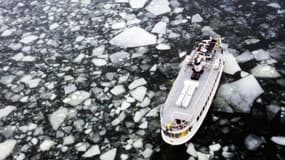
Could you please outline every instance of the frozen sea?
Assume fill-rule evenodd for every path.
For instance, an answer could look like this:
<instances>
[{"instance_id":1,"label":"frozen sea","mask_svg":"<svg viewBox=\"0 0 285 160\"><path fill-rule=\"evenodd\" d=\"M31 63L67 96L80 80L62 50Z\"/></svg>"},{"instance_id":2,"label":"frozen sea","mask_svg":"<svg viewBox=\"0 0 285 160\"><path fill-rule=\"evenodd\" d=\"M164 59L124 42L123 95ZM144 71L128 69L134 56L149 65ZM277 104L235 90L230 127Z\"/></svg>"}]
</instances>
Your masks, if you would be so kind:
<instances>
[{"instance_id":1,"label":"frozen sea","mask_svg":"<svg viewBox=\"0 0 285 160\"><path fill-rule=\"evenodd\" d=\"M34 160L47 159L70 160L83 159L118 160L224 160L285 160L285 0L33 0L0 0L0 160ZM160 134L160 126L159 109L163 104L179 70L179 65L203 35L222 36L226 53L225 67L220 86L209 112L199 131L188 143L178 146L171 146L162 141Z\"/></svg>"}]
</instances>

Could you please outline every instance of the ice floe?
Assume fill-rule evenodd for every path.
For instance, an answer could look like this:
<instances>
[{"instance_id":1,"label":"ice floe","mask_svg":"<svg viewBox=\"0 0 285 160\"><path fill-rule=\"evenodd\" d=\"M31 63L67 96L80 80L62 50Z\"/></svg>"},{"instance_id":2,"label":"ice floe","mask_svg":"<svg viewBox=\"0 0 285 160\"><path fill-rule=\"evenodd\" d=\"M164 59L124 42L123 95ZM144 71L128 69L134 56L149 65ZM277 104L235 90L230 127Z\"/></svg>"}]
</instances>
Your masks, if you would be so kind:
<instances>
[{"instance_id":1,"label":"ice floe","mask_svg":"<svg viewBox=\"0 0 285 160\"><path fill-rule=\"evenodd\" d=\"M74 143L75 141L75 140L74 136L70 135L63 138L63 145L70 145Z\"/></svg>"},{"instance_id":2,"label":"ice floe","mask_svg":"<svg viewBox=\"0 0 285 160\"><path fill-rule=\"evenodd\" d=\"M162 34L166 34L167 24L167 23L161 21L157 23L156 23L151 32L153 33Z\"/></svg>"},{"instance_id":3,"label":"ice floe","mask_svg":"<svg viewBox=\"0 0 285 160\"><path fill-rule=\"evenodd\" d=\"M142 138L138 138L140 139L135 140L133 144L134 148L142 148L143 146L143 139Z\"/></svg>"},{"instance_id":4,"label":"ice floe","mask_svg":"<svg viewBox=\"0 0 285 160\"><path fill-rule=\"evenodd\" d=\"M268 105L266 106L267 116L269 120L270 120L274 119L281 109L280 106L271 104L272 105Z\"/></svg>"},{"instance_id":5,"label":"ice floe","mask_svg":"<svg viewBox=\"0 0 285 160\"><path fill-rule=\"evenodd\" d=\"M8 29L4 31L3 31L1 35L1 37L7 37L12 35L16 30L17 29Z\"/></svg>"},{"instance_id":6,"label":"ice floe","mask_svg":"<svg viewBox=\"0 0 285 160\"><path fill-rule=\"evenodd\" d=\"M51 114L49 116L49 121L51 125L54 130L57 130L61 124L62 124L67 116L68 110L67 108L61 107L60 108Z\"/></svg>"},{"instance_id":7,"label":"ice floe","mask_svg":"<svg viewBox=\"0 0 285 160\"><path fill-rule=\"evenodd\" d=\"M153 149L149 148L146 148L142 153L143 157L146 158L150 158L153 152Z\"/></svg>"},{"instance_id":8,"label":"ice floe","mask_svg":"<svg viewBox=\"0 0 285 160\"><path fill-rule=\"evenodd\" d=\"M111 149L101 155L100 156L100 160L114 160L116 156L117 150L118 149L114 148L112 149Z\"/></svg>"},{"instance_id":9,"label":"ice floe","mask_svg":"<svg viewBox=\"0 0 285 160\"><path fill-rule=\"evenodd\" d=\"M258 64L258 65L253 68L252 68L250 72L256 77L267 78L276 78L280 77L280 75L273 66L272 66L265 64Z\"/></svg>"},{"instance_id":10,"label":"ice floe","mask_svg":"<svg viewBox=\"0 0 285 160\"><path fill-rule=\"evenodd\" d=\"M192 16L191 22L194 23L198 23L203 21L203 19L200 14L196 14Z\"/></svg>"},{"instance_id":11,"label":"ice floe","mask_svg":"<svg viewBox=\"0 0 285 160\"><path fill-rule=\"evenodd\" d=\"M92 56L99 56L103 54L105 50L105 45L102 45L98 46L99 47L93 49L92 52Z\"/></svg>"},{"instance_id":12,"label":"ice floe","mask_svg":"<svg viewBox=\"0 0 285 160\"><path fill-rule=\"evenodd\" d=\"M69 85L64 86L64 92L66 95L71 93L75 91L76 91L77 87L73 84L69 84Z\"/></svg>"},{"instance_id":13,"label":"ice floe","mask_svg":"<svg viewBox=\"0 0 285 160\"><path fill-rule=\"evenodd\" d=\"M156 16L167 13L171 11L171 7L170 9L168 0L152 0L148 6L147 5L146 10L150 12Z\"/></svg>"},{"instance_id":14,"label":"ice floe","mask_svg":"<svg viewBox=\"0 0 285 160\"><path fill-rule=\"evenodd\" d=\"M166 44L160 43L162 44L158 44L156 47L157 50L169 50L172 48L167 44Z\"/></svg>"},{"instance_id":15,"label":"ice floe","mask_svg":"<svg viewBox=\"0 0 285 160\"><path fill-rule=\"evenodd\" d=\"M13 139L9 139L7 140L3 141L5 142L0 143L0 160L5 160L12 152L17 142L15 142L17 141Z\"/></svg>"},{"instance_id":16,"label":"ice floe","mask_svg":"<svg viewBox=\"0 0 285 160\"><path fill-rule=\"evenodd\" d=\"M123 85L119 85L115 86L114 88L112 88L110 92L114 95L117 96L121 95L126 92L126 91Z\"/></svg>"},{"instance_id":17,"label":"ice floe","mask_svg":"<svg viewBox=\"0 0 285 160\"><path fill-rule=\"evenodd\" d=\"M263 142L264 144L264 140L263 138L253 134L249 134L245 139L244 143L245 143L246 148L249 150L254 151L258 149Z\"/></svg>"},{"instance_id":18,"label":"ice floe","mask_svg":"<svg viewBox=\"0 0 285 160\"><path fill-rule=\"evenodd\" d=\"M108 63L107 62L105 59L95 58L91 60L93 61L92 62L94 65L99 67L104 66Z\"/></svg>"},{"instance_id":19,"label":"ice floe","mask_svg":"<svg viewBox=\"0 0 285 160\"><path fill-rule=\"evenodd\" d=\"M258 43L259 41L260 43L260 40L255 38L250 38L252 39L247 39L243 42L245 42L245 44L249 45Z\"/></svg>"},{"instance_id":20,"label":"ice floe","mask_svg":"<svg viewBox=\"0 0 285 160\"><path fill-rule=\"evenodd\" d=\"M260 61L269 59L270 57L269 53L263 49L260 49L252 51L252 53L257 61Z\"/></svg>"},{"instance_id":21,"label":"ice floe","mask_svg":"<svg viewBox=\"0 0 285 160\"><path fill-rule=\"evenodd\" d=\"M241 70L241 69L237 62L235 57L231 54L227 52L224 52L225 58L225 62L223 71L226 73L230 74L232 75Z\"/></svg>"},{"instance_id":22,"label":"ice floe","mask_svg":"<svg viewBox=\"0 0 285 160\"><path fill-rule=\"evenodd\" d=\"M3 108L0 109L0 119L7 116L12 112L17 109L15 106L14 106L8 105L10 106L7 106Z\"/></svg>"},{"instance_id":23,"label":"ice floe","mask_svg":"<svg viewBox=\"0 0 285 160\"><path fill-rule=\"evenodd\" d=\"M147 88L143 86L139 86L141 87L138 87L135 89L131 91L130 92L131 96L135 98L135 99L139 101L143 101L144 98L146 94L147 90Z\"/></svg>"},{"instance_id":24,"label":"ice floe","mask_svg":"<svg viewBox=\"0 0 285 160\"><path fill-rule=\"evenodd\" d=\"M33 35L30 35L22 37L22 39L20 41L21 43L28 44L33 42L38 39L38 36Z\"/></svg>"},{"instance_id":25,"label":"ice floe","mask_svg":"<svg viewBox=\"0 0 285 160\"><path fill-rule=\"evenodd\" d=\"M90 147L82 156L82 157L87 158L95 156L100 154L100 152L101 154L100 149L98 145L94 145Z\"/></svg>"},{"instance_id":26,"label":"ice floe","mask_svg":"<svg viewBox=\"0 0 285 160\"><path fill-rule=\"evenodd\" d=\"M119 51L121 52L112 53L114 54L110 55L110 59L113 64L120 64L126 61L130 58L130 54L129 53L124 51Z\"/></svg>"},{"instance_id":27,"label":"ice floe","mask_svg":"<svg viewBox=\"0 0 285 160\"><path fill-rule=\"evenodd\" d=\"M222 97L225 101L233 107L236 112L240 112L249 113L251 109L252 105L254 101L258 96L264 92L263 90L256 79L251 75L249 75L237 81L230 83L221 85L217 95L218 97Z\"/></svg>"},{"instance_id":28,"label":"ice floe","mask_svg":"<svg viewBox=\"0 0 285 160\"><path fill-rule=\"evenodd\" d=\"M114 29L121 29L126 27L126 22L122 21L124 22L119 22L112 24L111 28Z\"/></svg>"},{"instance_id":29,"label":"ice floe","mask_svg":"<svg viewBox=\"0 0 285 160\"><path fill-rule=\"evenodd\" d=\"M271 136L271 141L272 141L277 144L284 146L285 146L285 137L283 136L273 136L272 138Z\"/></svg>"},{"instance_id":30,"label":"ice floe","mask_svg":"<svg viewBox=\"0 0 285 160\"><path fill-rule=\"evenodd\" d=\"M281 8L280 4L276 2L271 3L267 4L267 6L274 8L279 9Z\"/></svg>"},{"instance_id":31,"label":"ice floe","mask_svg":"<svg viewBox=\"0 0 285 160\"><path fill-rule=\"evenodd\" d=\"M59 24L58 23L54 23L50 25L49 28L51 30L53 30L59 27Z\"/></svg>"},{"instance_id":32,"label":"ice floe","mask_svg":"<svg viewBox=\"0 0 285 160\"><path fill-rule=\"evenodd\" d=\"M132 8L136 9L144 7L144 6L148 0L129 0L129 3Z\"/></svg>"},{"instance_id":33,"label":"ice floe","mask_svg":"<svg viewBox=\"0 0 285 160\"><path fill-rule=\"evenodd\" d=\"M63 102L69 104L73 106L75 106L81 103L85 100L90 97L90 93L85 91L76 91L74 92L69 95L63 100Z\"/></svg>"},{"instance_id":34,"label":"ice floe","mask_svg":"<svg viewBox=\"0 0 285 160\"><path fill-rule=\"evenodd\" d=\"M42 151L46 151L50 150L50 148L54 146L56 143L54 141L50 140L44 140L40 145L40 150Z\"/></svg>"},{"instance_id":35,"label":"ice floe","mask_svg":"<svg viewBox=\"0 0 285 160\"><path fill-rule=\"evenodd\" d=\"M126 29L124 31L120 33L110 40L110 42L113 46L114 45L122 47L135 47L142 46L151 45L156 43L156 36L150 33L139 27L134 27Z\"/></svg>"},{"instance_id":36,"label":"ice floe","mask_svg":"<svg viewBox=\"0 0 285 160\"><path fill-rule=\"evenodd\" d=\"M188 154L194 157L197 157L197 152L193 144L194 143L189 143L186 151Z\"/></svg>"},{"instance_id":37,"label":"ice floe","mask_svg":"<svg viewBox=\"0 0 285 160\"><path fill-rule=\"evenodd\" d=\"M244 63L250 61L254 59L254 55L249 51L248 50L244 52L243 53L236 57L236 60L240 63Z\"/></svg>"},{"instance_id":38,"label":"ice floe","mask_svg":"<svg viewBox=\"0 0 285 160\"><path fill-rule=\"evenodd\" d=\"M140 110L136 112L133 119L134 119L134 122L139 122L149 110L148 108L143 108L145 109L140 109Z\"/></svg>"},{"instance_id":39,"label":"ice floe","mask_svg":"<svg viewBox=\"0 0 285 160\"><path fill-rule=\"evenodd\" d=\"M135 79L132 83L129 84L128 88L131 90L143 85L147 84L146 80L143 78L137 78L139 79Z\"/></svg>"}]
</instances>

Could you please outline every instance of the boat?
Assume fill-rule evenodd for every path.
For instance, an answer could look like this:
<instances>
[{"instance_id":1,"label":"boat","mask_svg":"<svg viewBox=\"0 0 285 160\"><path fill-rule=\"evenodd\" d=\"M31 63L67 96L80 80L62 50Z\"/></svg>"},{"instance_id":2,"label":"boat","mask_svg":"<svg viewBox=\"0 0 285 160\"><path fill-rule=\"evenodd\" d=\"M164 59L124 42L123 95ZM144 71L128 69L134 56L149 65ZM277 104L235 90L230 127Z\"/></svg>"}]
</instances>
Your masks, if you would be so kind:
<instances>
[{"instance_id":1,"label":"boat","mask_svg":"<svg viewBox=\"0 0 285 160\"><path fill-rule=\"evenodd\" d=\"M216 38L208 37L200 41L192 52L188 55L185 58L181 64L181 68L176 78L164 104L163 104L160 109L161 135L163 140L170 145L180 145L189 141L195 134L200 127L210 107L220 82L224 65L224 56L221 42L221 38Z\"/></svg>"}]
</instances>

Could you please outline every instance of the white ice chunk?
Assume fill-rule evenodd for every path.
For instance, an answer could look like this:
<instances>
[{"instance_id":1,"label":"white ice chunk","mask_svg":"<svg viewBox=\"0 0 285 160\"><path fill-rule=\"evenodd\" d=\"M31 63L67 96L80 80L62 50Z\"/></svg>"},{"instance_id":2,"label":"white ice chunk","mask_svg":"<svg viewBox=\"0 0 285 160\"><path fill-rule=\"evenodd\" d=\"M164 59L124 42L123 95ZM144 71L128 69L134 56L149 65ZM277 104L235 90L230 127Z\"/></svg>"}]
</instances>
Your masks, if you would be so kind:
<instances>
[{"instance_id":1,"label":"white ice chunk","mask_svg":"<svg viewBox=\"0 0 285 160\"><path fill-rule=\"evenodd\" d=\"M117 96L121 95L126 92L126 91L123 85L119 85L115 86L113 89L112 88L110 92L114 95Z\"/></svg>"},{"instance_id":2,"label":"white ice chunk","mask_svg":"<svg viewBox=\"0 0 285 160\"><path fill-rule=\"evenodd\" d=\"M144 6L148 0L129 0L129 3L132 8L136 9L144 7Z\"/></svg>"},{"instance_id":3,"label":"white ice chunk","mask_svg":"<svg viewBox=\"0 0 285 160\"><path fill-rule=\"evenodd\" d=\"M22 39L20 41L21 43L28 44L33 42L38 39L38 36L33 35L30 35L22 37Z\"/></svg>"},{"instance_id":4,"label":"white ice chunk","mask_svg":"<svg viewBox=\"0 0 285 160\"><path fill-rule=\"evenodd\" d=\"M270 56L268 52L262 49L260 49L252 51L252 53L257 61L260 61L270 59Z\"/></svg>"},{"instance_id":5,"label":"white ice chunk","mask_svg":"<svg viewBox=\"0 0 285 160\"><path fill-rule=\"evenodd\" d=\"M131 105L129 102L125 101L123 101L120 108L122 110L124 110L130 107Z\"/></svg>"},{"instance_id":6,"label":"white ice chunk","mask_svg":"<svg viewBox=\"0 0 285 160\"><path fill-rule=\"evenodd\" d=\"M0 160L5 160L12 152L16 144L16 140L10 139L6 140L4 142L0 143Z\"/></svg>"},{"instance_id":7,"label":"white ice chunk","mask_svg":"<svg viewBox=\"0 0 285 160\"><path fill-rule=\"evenodd\" d=\"M265 64L259 64L256 66L252 69L251 68L251 72L255 77L270 78L276 78L280 77L280 75L273 66L272 66Z\"/></svg>"},{"instance_id":8,"label":"white ice chunk","mask_svg":"<svg viewBox=\"0 0 285 160\"><path fill-rule=\"evenodd\" d=\"M210 145L209 147L210 151L215 152L220 150L221 149L221 145L218 143L216 144Z\"/></svg>"},{"instance_id":9,"label":"white ice chunk","mask_svg":"<svg viewBox=\"0 0 285 160\"><path fill-rule=\"evenodd\" d=\"M140 103L138 103L138 106L143 107L143 108L149 106L149 105L151 102L151 100L147 97L145 97L143 101Z\"/></svg>"},{"instance_id":10,"label":"white ice chunk","mask_svg":"<svg viewBox=\"0 0 285 160\"><path fill-rule=\"evenodd\" d=\"M91 60L93 61L92 62L94 65L99 67L104 66L108 63L107 62L105 59L95 58Z\"/></svg>"},{"instance_id":11,"label":"white ice chunk","mask_svg":"<svg viewBox=\"0 0 285 160\"><path fill-rule=\"evenodd\" d=\"M120 22L112 24L111 28L114 29L121 29L126 27L126 23L124 22Z\"/></svg>"},{"instance_id":12,"label":"white ice chunk","mask_svg":"<svg viewBox=\"0 0 285 160\"><path fill-rule=\"evenodd\" d=\"M249 51L246 51L244 52L240 55L236 57L237 61L240 63L244 63L250 61L254 59L254 55Z\"/></svg>"},{"instance_id":13,"label":"white ice chunk","mask_svg":"<svg viewBox=\"0 0 285 160\"><path fill-rule=\"evenodd\" d=\"M148 122L147 121L143 121L143 123L139 125L139 128L144 129L146 129L148 125Z\"/></svg>"},{"instance_id":14,"label":"white ice chunk","mask_svg":"<svg viewBox=\"0 0 285 160\"><path fill-rule=\"evenodd\" d=\"M246 39L245 42L247 45L255 44L259 42L260 42L260 40L255 38L250 38L252 39Z\"/></svg>"},{"instance_id":15,"label":"white ice chunk","mask_svg":"<svg viewBox=\"0 0 285 160\"><path fill-rule=\"evenodd\" d=\"M198 160L209 160L210 155L200 152L197 152L197 154Z\"/></svg>"},{"instance_id":16,"label":"white ice chunk","mask_svg":"<svg viewBox=\"0 0 285 160\"><path fill-rule=\"evenodd\" d=\"M2 76L0 79L0 83L5 84L3 85L7 85L11 84L16 77L17 76L12 75L8 75L6 76Z\"/></svg>"},{"instance_id":17,"label":"white ice chunk","mask_svg":"<svg viewBox=\"0 0 285 160\"><path fill-rule=\"evenodd\" d=\"M101 155L100 156L100 160L114 160L117 152L117 149L115 148L112 149L106 152Z\"/></svg>"},{"instance_id":18,"label":"white ice chunk","mask_svg":"<svg viewBox=\"0 0 285 160\"><path fill-rule=\"evenodd\" d=\"M16 61L20 61L24 58L24 54L20 52L20 53L17 54L10 58Z\"/></svg>"},{"instance_id":19,"label":"white ice chunk","mask_svg":"<svg viewBox=\"0 0 285 160\"><path fill-rule=\"evenodd\" d=\"M193 144L191 143L189 143L186 151L188 154L194 157L197 157L197 152Z\"/></svg>"},{"instance_id":20,"label":"white ice chunk","mask_svg":"<svg viewBox=\"0 0 285 160\"><path fill-rule=\"evenodd\" d=\"M89 144L84 142L79 142L81 143L77 143L75 146L75 149L79 152L85 152L89 146Z\"/></svg>"},{"instance_id":21,"label":"white ice chunk","mask_svg":"<svg viewBox=\"0 0 285 160\"><path fill-rule=\"evenodd\" d=\"M127 87L131 90L134 89L140 86L147 84L146 80L144 78L140 78L135 80Z\"/></svg>"},{"instance_id":22,"label":"white ice chunk","mask_svg":"<svg viewBox=\"0 0 285 160\"><path fill-rule=\"evenodd\" d=\"M4 31L3 31L1 35L1 37L7 37L13 34L16 30L17 29L8 29Z\"/></svg>"},{"instance_id":23,"label":"white ice chunk","mask_svg":"<svg viewBox=\"0 0 285 160\"><path fill-rule=\"evenodd\" d=\"M57 130L59 127L64 121L67 115L68 111L68 109L63 107L60 107L60 108L51 114L49 116L49 121L51 125L54 130Z\"/></svg>"},{"instance_id":24,"label":"white ice chunk","mask_svg":"<svg viewBox=\"0 0 285 160\"><path fill-rule=\"evenodd\" d=\"M277 144L284 146L285 146L285 137L281 136L273 136L272 138L271 136L271 141L272 141Z\"/></svg>"},{"instance_id":25,"label":"white ice chunk","mask_svg":"<svg viewBox=\"0 0 285 160\"><path fill-rule=\"evenodd\" d=\"M49 30L53 30L59 27L59 24L57 23L53 23L53 24L49 26Z\"/></svg>"},{"instance_id":26,"label":"white ice chunk","mask_svg":"<svg viewBox=\"0 0 285 160\"><path fill-rule=\"evenodd\" d=\"M92 52L92 56L100 56L104 53L105 49L105 47L106 46L102 45L98 47L93 49Z\"/></svg>"},{"instance_id":27,"label":"white ice chunk","mask_svg":"<svg viewBox=\"0 0 285 160\"><path fill-rule=\"evenodd\" d=\"M148 159L146 158L150 158L151 154L152 156L153 150L151 148L147 148L143 151L142 156L143 154L144 158Z\"/></svg>"},{"instance_id":28,"label":"white ice chunk","mask_svg":"<svg viewBox=\"0 0 285 160\"><path fill-rule=\"evenodd\" d=\"M26 62L32 62L36 60L36 58L37 57L33 56L27 55L29 56L24 56L21 60L21 61Z\"/></svg>"},{"instance_id":29,"label":"white ice chunk","mask_svg":"<svg viewBox=\"0 0 285 160\"><path fill-rule=\"evenodd\" d=\"M146 94L147 90L147 88L142 86L141 86L137 88L136 89L131 91L130 93L132 97L133 97L137 100L139 101L143 101L144 98Z\"/></svg>"},{"instance_id":30,"label":"white ice chunk","mask_svg":"<svg viewBox=\"0 0 285 160\"><path fill-rule=\"evenodd\" d=\"M47 151L56 144L54 141L50 140L44 140L40 145L40 150L43 151Z\"/></svg>"},{"instance_id":31,"label":"white ice chunk","mask_svg":"<svg viewBox=\"0 0 285 160\"><path fill-rule=\"evenodd\" d=\"M249 75L237 81L227 84L223 84L220 88L218 92L218 97L222 97L226 102L230 104L234 107L235 111L240 112L249 113L252 105L255 100L258 96L264 92L262 88L260 86L257 80L251 75Z\"/></svg>"},{"instance_id":32,"label":"white ice chunk","mask_svg":"<svg viewBox=\"0 0 285 160\"><path fill-rule=\"evenodd\" d=\"M160 43L162 44L158 44L156 47L157 50L169 50L172 48L167 44L166 44Z\"/></svg>"},{"instance_id":33,"label":"white ice chunk","mask_svg":"<svg viewBox=\"0 0 285 160\"><path fill-rule=\"evenodd\" d=\"M115 3L128 3L130 1L128 0L115 0Z\"/></svg>"},{"instance_id":34,"label":"white ice chunk","mask_svg":"<svg viewBox=\"0 0 285 160\"><path fill-rule=\"evenodd\" d=\"M167 13L171 11L171 7L170 9L168 0L152 0L150 4L146 7L146 10L150 12L156 16Z\"/></svg>"},{"instance_id":35,"label":"white ice chunk","mask_svg":"<svg viewBox=\"0 0 285 160\"><path fill-rule=\"evenodd\" d=\"M81 53L72 61L76 63L81 63L81 62L83 59L83 57L84 59L86 55L82 53Z\"/></svg>"},{"instance_id":36,"label":"white ice chunk","mask_svg":"<svg viewBox=\"0 0 285 160\"><path fill-rule=\"evenodd\" d=\"M271 3L267 4L267 6L274 8L279 9L281 8L280 4L276 2Z\"/></svg>"},{"instance_id":37,"label":"white ice chunk","mask_svg":"<svg viewBox=\"0 0 285 160\"><path fill-rule=\"evenodd\" d=\"M241 69L236 60L234 56L231 54L227 52L224 52L225 58L225 62L223 71L226 73L233 75L235 73L241 70Z\"/></svg>"},{"instance_id":38,"label":"white ice chunk","mask_svg":"<svg viewBox=\"0 0 285 160\"><path fill-rule=\"evenodd\" d=\"M220 36L220 35L216 33L213 29L214 28L212 28L209 26L205 26L202 28L202 32L204 36L205 35L211 36L215 38L221 37Z\"/></svg>"},{"instance_id":39,"label":"white ice chunk","mask_svg":"<svg viewBox=\"0 0 285 160\"><path fill-rule=\"evenodd\" d=\"M81 0L81 3L84 5L89 5L91 2L91 0Z\"/></svg>"},{"instance_id":40,"label":"white ice chunk","mask_svg":"<svg viewBox=\"0 0 285 160\"><path fill-rule=\"evenodd\" d=\"M81 103L86 99L90 97L90 93L85 91L78 91L74 92L64 99L63 102L69 104L73 106L75 106Z\"/></svg>"},{"instance_id":41,"label":"white ice chunk","mask_svg":"<svg viewBox=\"0 0 285 160\"><path fill-rule=\"evenodd\" d=\"M85 38L86 37L80 35L76 37L75 42L80 42L84 40Z\"/></svg>"},{"instance_id":42,"label":"white ice chunk","mask_svg":"<svg viewBox=\"0 0 285 160\"><path fill-rule=\"evenodd\" d=\"M94 145L90 147L82 156L82 157L86 158L95 156L100 154L100 152L101 154L100 149L98 145Z\"/></svg>"},{"instance_id":43,"label":"white ice chunk","mask_svg":"<svg viewBox=\"0 0 285 160\"><path fill-rule=\"evenodd\" d=\"M134 148L142 148L143 146L143 140L144 139L140 138L136 140L136 142L135 140L133 144Z\"/></svg>"},{"instance_id":44,"label":"white ice chunk","mask_svg":"<svg viewBox=\"0 0 285 160\"><path fill-rule=\"evenodd\" d=\"M160 106L158 106L154 108L149 111L146 115L146 117L158 117L158 113L159 113Z\"/></svg>"},{"instance_id":45,"label":"white ice chunk","mask_svg":"<svg viewBox=\"0 0 285 160\"><path fill-rule=\"evenodd\" d=\"M12 106L10 105L5 107L1 109L0 110L0 119L7 116L12 112L17 109L15 106Z\"/></svg>"},{"instance_id":46,"label":"white ice chunk","mask_svg":"<svg viewBox=\"0 0 285 160\"><path fill-rule=\"evenodd\" d=\"M151 32L153 33L162 34L166 34L167 24L168 23L163 22L159 22L157 23L156 23Z\"/></svg>"},{"instance_id":47,"label":"white ice chunk","mask_svg":"<svg viewBox=\"0 0 285 160\"><path fill-rule=\"evenodd\" d=\"M75 140L74 136L70 135L63 138L63 145L70 145L74 143L75 141Z\"/></svg>"},{"instance_id":48,"label":"white ice chunk","mask_svg":"<svg viewBox=\"0 0 285 160\"><path fill-rule=\"evenodd\" d=\"M24 75L20 80L20 82L22 82L26 84L29 88L33 88L37 87L39 83L41 80L40 78L32 79L33 77L30 75Z\"/></svg>"},{"instance_id":49,"label":"white ice chunk","mask_svg":"<svg viewBox=\"0 0 285 160\"><path fill-rule=\"evenodd\" d=\"M203 21L203 19L200 14L196 14L192 16L191 22L194 23L198 23Z\"/></svg>"},{"instance_id":50,"label":"white ice chunk","mask_svg":"<svg viewBox=\"0 0 285 160\"><path fill-rule=\"evenodd\" d=\"M110 40L110 43L113 45L124 47L135 47L142 46L151 45L156 43L156 36L150 33L139 27L134 27L126 29L125 30Z\"/></svg>"},{"instance_id":51,"label":"white ice chunk","mask_svg":"<svg viewBox=\"0 0 285 160\"><path fill-rule=\"evenodd\" d=\"M70 84L66 86L64 86L64 90L65 94L69 94L75 91L77 88L74 84Z\"/></svg>"},{"instance_id":52,"label":"white ice chunk","mask_svg":"<svg viewBox=\"0 0 285 160\"><path fill-rule=\"evenodd\" d=\"M145 109L142 109L136 112L133 119L134 119L134 123L135 121L136 123L140 121L149 110L148 108L143 108Z\"/></svg>"},{"instance_id":53,"label":"white ice chunk","mask_svg":"<svg viewBox=\"0 0 285 160\"><path fill-rule=\"evenodd\" d=\"M130 54L129 53L124 51L119 51L121 52L117 52L111 55L110 54L110 59L112 63L117 64L119 64L129 59L130 58Z\"/></svg>"}]
</instances>

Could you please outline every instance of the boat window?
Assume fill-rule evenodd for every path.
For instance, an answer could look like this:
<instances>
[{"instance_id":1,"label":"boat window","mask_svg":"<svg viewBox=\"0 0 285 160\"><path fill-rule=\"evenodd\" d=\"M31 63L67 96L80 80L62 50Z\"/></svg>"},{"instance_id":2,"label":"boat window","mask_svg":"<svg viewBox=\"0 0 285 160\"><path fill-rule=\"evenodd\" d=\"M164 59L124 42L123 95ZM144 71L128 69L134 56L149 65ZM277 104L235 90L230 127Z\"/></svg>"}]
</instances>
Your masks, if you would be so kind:
<instances>
[{"instance_id":1,"label":"boat window","mask_svg":"<svg viewBox=\"0 0 285 160\"><path fill-rule=\"evenodd\" d=\"M177 125L181 124L181 120L179 119L174 119L176 120L176 124L179 124Z\"/></svg>"}]
</instances>

